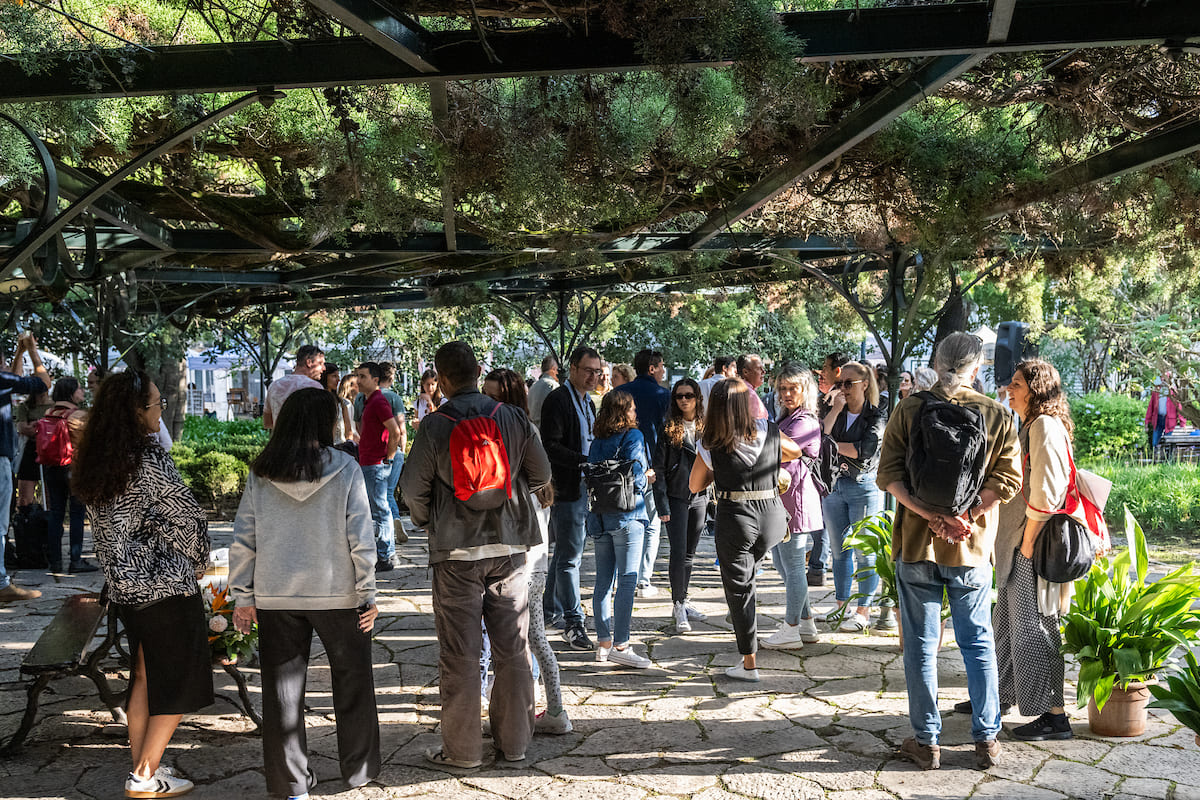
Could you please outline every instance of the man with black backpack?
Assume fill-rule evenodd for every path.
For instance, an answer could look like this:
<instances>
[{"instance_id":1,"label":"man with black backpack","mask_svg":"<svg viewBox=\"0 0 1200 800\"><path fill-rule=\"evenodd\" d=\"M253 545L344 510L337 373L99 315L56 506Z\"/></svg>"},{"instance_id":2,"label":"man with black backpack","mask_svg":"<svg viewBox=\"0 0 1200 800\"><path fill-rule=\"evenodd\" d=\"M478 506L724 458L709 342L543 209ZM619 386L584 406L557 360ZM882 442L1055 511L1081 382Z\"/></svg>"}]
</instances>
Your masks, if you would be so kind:
<instances>
[{"instance_id":1,"label":"man with black backpack","mask_svg":"<svg viewBox=\"0 0 1200 800\"><path fill-rule=\"evenodd\" d=\"M988 769L999 757L1000 706L990 599L993 549L998 525L998 506L1021 490L1020 454L1013 417L999 403L970 389L982 361L982 342L967 333L953 333L938 346L934 361L939 380L932 390L911 395L896 406L883 438L876 483L899 501L892 542L901 612L905 672L913 737L905 740L899 752L925 769L939 769L941 720L937 707L937 657L943 596L948 597L957 642L966 667L977 768Z\"/></svg>"},{"instance_id":2,"label":"man with black backpack","mask_svg":"<svg viewBox=\"0 0 1200 800\"><path fill-rule=\"evenodd\" d=\"M15 453L16 435L12 420L12 410L11 399L14 392L21 394L33 394L46 391L50 386L50 378L42 362L32 335L19 339L17 350L13 358L11 370L4 369L0 363L0 603L34 599L41 596L40 591L23 588L12 584L4 564L4 544L9 525L12 491L12 459ZM29 353L35 372L34 376L27 377L22 375L24 353Z\"/></svg>"},{"instance_id":3,"label":"man with black backpack","mask_svg":"<svg viewBox=\"0 0 1200 800\"><path fill-rule=\"evenodd\" d=\"M434 357L440 388L449 400L422 420L401 476L401 487L413 521L428 532L435 623L439 644L439 682L443 744L425 752L430 763L457 769L475 769L482 763L480 658L483 649L482 624L486 624L496 678L490 698L490 723L497 755L508 761L523 761L534 726L534 688L528 652L527 580L524 569L527 549L541 541L532 494L550 484L550 464L536 432L522 408L496 402L477 391L480 368L472 348L462 341L443 344Z\"/></svg>"}]
</instances>

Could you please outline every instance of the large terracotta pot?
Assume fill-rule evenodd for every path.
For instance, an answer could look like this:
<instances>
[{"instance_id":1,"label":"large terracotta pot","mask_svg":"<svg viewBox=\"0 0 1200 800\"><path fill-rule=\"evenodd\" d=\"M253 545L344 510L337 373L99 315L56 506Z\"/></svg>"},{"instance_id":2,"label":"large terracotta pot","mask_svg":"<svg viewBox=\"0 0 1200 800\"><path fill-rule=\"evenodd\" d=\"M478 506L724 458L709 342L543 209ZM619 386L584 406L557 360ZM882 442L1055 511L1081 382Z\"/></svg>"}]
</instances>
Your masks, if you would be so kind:
<instances>
[{"instance_id":1,"label":"large terracotta pot","mask_svg":"<svg viewBox=\"0 0 1200 800\"><path fill-rule=\"evenodd\" d=\"M1145 731L1147 718L1147 705L1151 697L1149 689L1142 683L1132 683L1126 691L1115 685L1109 699L1102 711L1098 710L1094 698L1089 700L1088 710L1090 729L1097 735L1111 737L1128 737L1141 735Z\"/></svg>"}]
</instances>

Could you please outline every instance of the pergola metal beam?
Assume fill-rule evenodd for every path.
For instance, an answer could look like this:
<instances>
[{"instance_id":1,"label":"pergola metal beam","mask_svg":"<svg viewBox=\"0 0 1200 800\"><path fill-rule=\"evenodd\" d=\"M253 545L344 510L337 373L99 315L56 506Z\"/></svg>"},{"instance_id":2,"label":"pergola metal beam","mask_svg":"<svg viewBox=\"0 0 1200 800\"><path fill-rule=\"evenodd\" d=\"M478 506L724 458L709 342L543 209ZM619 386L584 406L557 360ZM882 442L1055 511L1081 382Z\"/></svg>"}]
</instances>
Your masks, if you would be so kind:
<instances>
[{"instance_id":1,"label":"pergola metal beam","mask_svg":"<svg viewBox=\"0 0 1200 800\"><path fill-rule=\"evenodd\" d=\"M1075 190L1089 184L1148 168L1200 150L1200 121L1196 121L1125 143L1054 172L1045 182L1032 190L1003 197L987 210L986 219L993 219L1064 192Z\"/></svg>"},{"instance_id":2,"label":"pergola metal beam","mask_svg":"<svg viewBox=\"0 0 1200 800\"><path fill-rule=\"evenodd\" d=\"M318 8L393 57L420 73L433 73L438 71L428 56L431 48L430 34L415 22L383 6L374 0L306 0L312 5Z\"/></svg>"},{"instance_id":3,"label":"pergola metal beam","mask_svg":"<svg viewBox=\"0 0 1200 800\"><path fill-rule=\"evenodd\" d=\"M726 206L714 212L687 237L688 247L696 248L711 240L721 231L751 214L799 180L813 174L884 127L914 105L939 89L946 83L976 65L986 56L982 54L945 56L927 60L911 72L874 96L866 103L848 115L805 152L763 178Z\"/></svg>"},{"instance_id":4,"label":"pergola metal beam","mask_svg":"<svg viewBox=\"0 0 1200 800\"><path fill-rule=\"evenodd\" d=\"M1017 0L993 0L992 7L990 14L987 40L989 44L1000 44L1007 40L1013 18Z\"/></svg>"},{"instance_id":5,"label":"pergola metal beam","mask_svg":"<svg viewBox=\"0 0 1200 800\"><path fill-rule=\"evenodd\" d=\"M653 68L633 42L599 30L582 37L569 35L565 28L549 25L489 34L488 43L498 60L493 62L473 31L431 32L429 52L436 52L440 71L422 73L369 41L358 38L172 46L107 52L84 77L78 68L78 53L55 59L38 75L26 75L15 61L0 59L0 103L11 102L252 90L262 86L289 88L403 83L631 71ZM941 5L789 13L779 16L786 31L806 43L802 62L923 58L954 54L979 54L1186 42L1200 36L1200 7L1192 0L1155 0L1146 4L1123 0L999 0ZM684 61L689 67L717 66L728 62L724 58L707 55ZM1001 29L1005 12L1012 11L1004 42L988 41Z\"/></svg>"},{"instance_id":6,"label":"pergola metal beam","mask_svg":"<svg viewBox=\"0 0 1200 800\"><path fill-rule=\"evenodd\" d=\"M172 251L172 231L165 222L149 214L136 205L111 191L95 200L90 209L95 216L136 236L159 250ZM60 194L72 202L88 192L99 181L76 168L56 162Z\"/></svg>"}]
</instances>

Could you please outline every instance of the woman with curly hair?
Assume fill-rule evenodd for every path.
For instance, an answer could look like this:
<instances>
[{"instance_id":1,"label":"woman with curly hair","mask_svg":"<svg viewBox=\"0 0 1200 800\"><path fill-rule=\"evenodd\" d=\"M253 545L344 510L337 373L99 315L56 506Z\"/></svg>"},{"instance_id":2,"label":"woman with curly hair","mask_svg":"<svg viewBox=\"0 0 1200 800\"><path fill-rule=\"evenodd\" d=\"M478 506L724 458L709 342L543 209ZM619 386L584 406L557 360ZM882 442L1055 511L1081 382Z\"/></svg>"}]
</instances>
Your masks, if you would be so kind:
<instances>
[{"instance_id":1,"label":"woman with curly hair","mask_svg":"<svg viewBox=\"0 0 1200 800\"><path fill-rule=\"evenodd\" d=\"M686 602L695 553L706 519L708 492L691 492L689 481L696 454L696 445L704 431L704 406L699 384L691 378L682 378L674 385L663 434L658 441L654 458L654 472L657 477L653 490L659 509L668 509L659 515L667 530L670 550L669 571L675 629L678 634L691 631L691 620L703 621L706 617Z\"/></svg>"},{"instance_id":2,"label":"woman with curly hair","mask_svg":"<svg viewBox=\"0 0 1200 800\"><path fill-rule=\"evenodd\" d=\"M597 635L596 660L642 669L650 667L651 661L635 651L629 640L636 584L649 518L644 499L647 487L647 464L643 436L639 430L633 396L626 392L610 391L603 399L594 427L594 438L588 453L589 464L611 459L633 462L635 506L632 511L605 513L588 512L587 532L592 537L595 549L596 569L593 599L593 609Z\"/></svg>"},{"instance_id":3,"label":"woman with curly hair","mask_svg":"<svg viewBox=\"0 0 1200 800\"><path fill-rule=\"evenodd\" d=\"M1019 740L1032 741L1071 739L1072 731L1063 706L1064 661L1060 649L1059 617L1068 607L1071 584L1050 584L1034 575L1031 558L1038 534L1049 513L1063 507L1069 487L1073 423L1057 369L1045 360L1035 359L1018 363L1008 389L1012 408L1024 421L1018 435L1024 456L1023 492L1001 506L999 529L995 545L997 600L993 615L1002 710L1017 704L1023 716L1038 716L1033 722L1012 729L1011 734Z\"/></svg>"},{"instance_id":4,"label":"woman with curly hair","mask_svg":"<svg viewBox=\"0 0 1200 800\"><path fill-rule=\"evenodd\" d=\"M214 702L211 659L204 608L197 583L208 563L210 545L206 515L180 477L174 463L155 439L165 404L158 389L145 372L130 370L107 377L100 385L72 465L72 493L85 504L92 528L96 555L106 578L109 595L124 625L133 662L126 710L133 766L125 783L126 798L172 797L190 791L194 785L159 764L181 718Z\"/></svg>"}]
</instances>

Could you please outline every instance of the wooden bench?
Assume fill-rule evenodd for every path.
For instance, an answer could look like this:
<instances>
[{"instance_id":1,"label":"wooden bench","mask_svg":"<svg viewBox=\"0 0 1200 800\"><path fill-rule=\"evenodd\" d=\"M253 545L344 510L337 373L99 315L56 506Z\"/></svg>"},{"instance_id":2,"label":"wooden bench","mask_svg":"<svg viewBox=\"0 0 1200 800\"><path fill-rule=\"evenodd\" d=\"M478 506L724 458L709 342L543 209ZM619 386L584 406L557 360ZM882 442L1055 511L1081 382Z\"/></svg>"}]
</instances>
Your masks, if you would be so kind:
<instances>
[{"instance_id":1,"label":"wooden bench","mask_svg":"<svg viewBox=\"0 0 1200 800\"><path fill-rule=\"evenodd\" d=\"M117 636L115 626L110 625L104 642L89 653L88 649L108 611L108 603L98 593L83 593L67 599L22 662L19 672L34 679L28 688L26 709L18 730L0 750L0 754L8 755L17 752L35 722L40 696L54 678L83 674L91 679L116 721L125 725L126 719L120 695L111 690L98 665L114 644Z\"/></svg>"}]
</instances>

